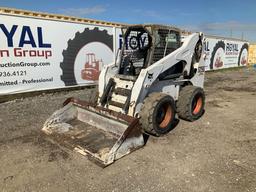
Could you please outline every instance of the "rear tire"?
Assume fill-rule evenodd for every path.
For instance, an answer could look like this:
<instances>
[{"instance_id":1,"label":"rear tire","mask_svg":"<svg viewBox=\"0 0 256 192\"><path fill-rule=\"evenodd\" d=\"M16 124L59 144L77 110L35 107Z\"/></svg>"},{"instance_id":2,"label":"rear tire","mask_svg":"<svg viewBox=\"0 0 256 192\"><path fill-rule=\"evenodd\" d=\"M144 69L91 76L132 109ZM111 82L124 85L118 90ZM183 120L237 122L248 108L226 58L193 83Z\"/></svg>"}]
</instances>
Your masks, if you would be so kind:
<instances>
[{"instance_id":1,"label":"rear tire","mask_svg":"<svg viewBox=\"0 0 256 192\"><path fill-rule=\"evenodd\" d=\"M142 127L145 133L156 136L160 136L165 134L172 130L176 124L175 117L176 112L175 107L175 103L172 97L169 95L161 93L152 93L144 100L143 105L140 114L140 121L142 125Z\"/></svg>"},{"instance_id":2,"label":"rear tire","mask_svg":"<svg viewBox=\"0 0 256 192\"><path fill-rule=\"evenodd\" d=\"M179 94L179 97L177 103L177 110L179 118L189 121L194 121L198 119L204 114L205 98L205 94L202 88L189 85L182 88Z\"/></svg>"}]
</instances>

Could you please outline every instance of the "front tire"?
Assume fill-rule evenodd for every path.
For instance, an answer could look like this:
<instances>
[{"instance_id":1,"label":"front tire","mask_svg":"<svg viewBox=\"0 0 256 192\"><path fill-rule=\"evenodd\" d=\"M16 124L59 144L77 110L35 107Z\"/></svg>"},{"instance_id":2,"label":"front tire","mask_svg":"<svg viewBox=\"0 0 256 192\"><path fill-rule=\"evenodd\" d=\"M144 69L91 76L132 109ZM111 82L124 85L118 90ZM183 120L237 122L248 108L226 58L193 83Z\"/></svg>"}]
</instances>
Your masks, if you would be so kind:
<instances>
[{"instance_id":1,"label":"front tire","mask_svg":"<svg viewBox=\"0 0 256 192\"><path fill-rule=\"evenodd\" d=\"M172 97L169 95L161 93L152 93L144 100L143 105L140 114L140 121L142 125L142 127L145 133L156 136L160 136L165 134L172 130L176 124L175 116L176 112L175 107L175 103Z\"/></svg>"}]
</instances>

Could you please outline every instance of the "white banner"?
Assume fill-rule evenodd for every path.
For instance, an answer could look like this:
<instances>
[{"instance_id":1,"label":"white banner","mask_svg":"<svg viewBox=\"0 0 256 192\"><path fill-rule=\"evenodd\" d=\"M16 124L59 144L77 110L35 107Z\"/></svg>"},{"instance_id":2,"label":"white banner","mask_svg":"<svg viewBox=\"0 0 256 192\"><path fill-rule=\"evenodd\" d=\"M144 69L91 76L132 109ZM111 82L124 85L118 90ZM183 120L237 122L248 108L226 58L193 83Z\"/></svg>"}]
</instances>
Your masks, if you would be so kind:
<instances>
[{"instance_id":1,"label":"white banner","mask_svg":"<svg viewBox=\"0 0 256 192\"><path fill-rule=\"evenodd\" d=\"M78 23L64 22L5 15L0 15L0 95L10 94L24 92L61 88L68 86L80 86L95 83L98 78L99 73L103 65L113 62L116 50L119 46L119 40L120 29L116 29L112 27L89 25ZM115 29L118 34L116 39L114 39Z\"/></svg>"},{"instance_id":2,"label":"white banner","mask_svg":"<svg viewBox=\"0 0 256 192\"><path fill-rule=\"evenodd\" d=\"M248 48L249 46L247 41L234 40L226 38L221 39L216 37L206 36L205 47L206 60L205 61L206 70L212 70L232 67L243 66L247 65L248 57Z\"/></svg>"}]
</instances>

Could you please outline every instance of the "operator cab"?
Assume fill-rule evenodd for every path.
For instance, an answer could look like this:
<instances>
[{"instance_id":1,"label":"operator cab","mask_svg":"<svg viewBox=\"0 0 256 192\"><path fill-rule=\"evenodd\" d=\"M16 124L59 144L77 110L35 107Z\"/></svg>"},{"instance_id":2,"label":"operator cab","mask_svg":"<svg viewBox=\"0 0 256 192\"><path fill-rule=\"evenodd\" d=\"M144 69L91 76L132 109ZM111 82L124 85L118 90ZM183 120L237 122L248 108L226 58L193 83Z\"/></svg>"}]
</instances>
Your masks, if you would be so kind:
<instances>
[{"instance_id":1,"label":"operator cab","mask_svg":"<svg viewBox=\"0 0 256 192\"><path fill-rule=\"evenodd\" d=\"M156 25L134 25L122 28L123 41L124 41L122 48L121 57L121 62L119 74L124 75L133 76L137 77L140 73L141 69L146 68L152 64L158 61L172 52L181 46L181 42L180 33L179 29L172 27L168 26Z\"/></svg>"},{"instance_id":2,"label":"operator cab","mask_svg":"<svg viewBox=\"0 0 256 192\"><path fill-rule=\"evenodd\" d=\"M149 55L149 49L151 48L152 44L152 38L148 31L143 27L141 26L136 26L132 27L124 28L122 29L124 43L122 49L122 54L120 70L120 74L126 75L130 75L135 76L139 75L141 69L145 67L147 58Z\"/></svg>"}]
</instances>

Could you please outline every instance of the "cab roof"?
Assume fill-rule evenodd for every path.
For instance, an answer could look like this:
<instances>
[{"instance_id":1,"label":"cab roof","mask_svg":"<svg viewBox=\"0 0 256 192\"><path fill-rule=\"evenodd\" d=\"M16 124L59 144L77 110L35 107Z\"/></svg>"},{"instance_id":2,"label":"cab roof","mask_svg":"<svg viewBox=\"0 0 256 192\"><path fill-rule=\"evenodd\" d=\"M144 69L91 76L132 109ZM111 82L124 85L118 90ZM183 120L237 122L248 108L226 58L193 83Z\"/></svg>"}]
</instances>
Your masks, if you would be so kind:
<instances>
[{"instance_id":1,"label":"cab roof","mask_svg":"<svg viewBox=\"0 0 256 192\"><path fill-rule=\"evenodd\" d=\"M153 29L151 30L154 30L165 29L174 31L181 32L181 30L179 28L169 25L153 24L137 24L133 25L129 25L122 27L126 29L131 28L147 28L149 27Z\"/></svg>"}]
</instances>

